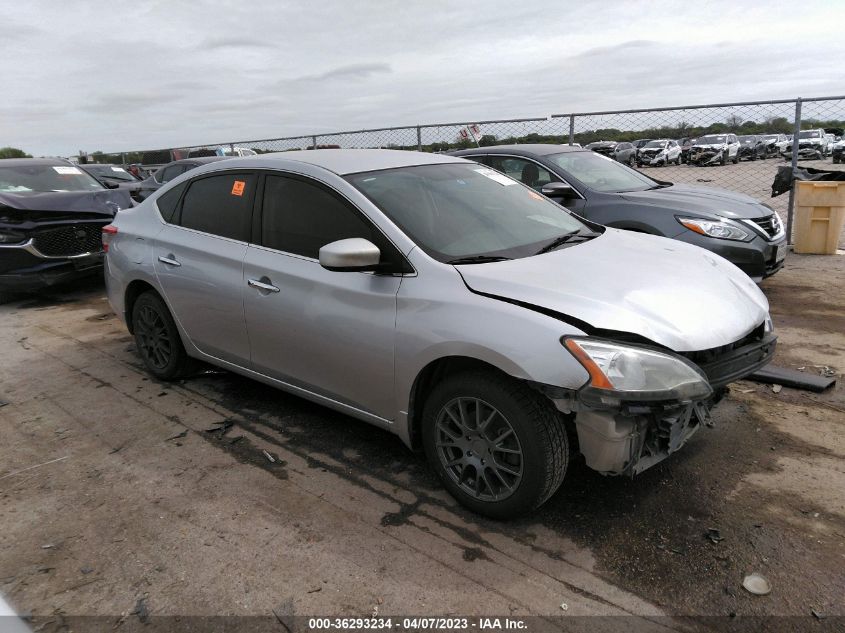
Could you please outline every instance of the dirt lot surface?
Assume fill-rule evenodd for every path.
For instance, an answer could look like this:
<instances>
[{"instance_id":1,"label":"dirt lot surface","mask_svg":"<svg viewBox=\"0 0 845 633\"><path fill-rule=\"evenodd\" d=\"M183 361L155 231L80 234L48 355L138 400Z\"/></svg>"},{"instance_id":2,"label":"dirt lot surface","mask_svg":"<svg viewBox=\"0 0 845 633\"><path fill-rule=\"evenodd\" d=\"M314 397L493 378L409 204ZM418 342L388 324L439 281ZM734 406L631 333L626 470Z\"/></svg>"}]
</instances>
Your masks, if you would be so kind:
<instances>
[{"instance_id":1,"label":"dirt lot surface","mask_svg":"<svg viewBox=\"0 0 845 633\"><path fill-rule=\"evenodd\" d=\"M816 374L832 366L840 379L834 390L820 394L741 382L714 412L715 428L705 428L678 454L634 479L602 477L575 460L560 491L540 511L510 523L487 521L462 510L440 488L421 456L411 453L389 433L229 373L206 373L176 384L159 383L146 376L134 351L134 341L111 312L98 281L0 304L0 434L0 590L22 613L47 614L126 616L141 602L151 615L386 614L475 614L555 616L626 615L625 630L689 628L693 624L660 616L791 615L818 627L845 614L845 390L840 377L845 365L845 256L815 257L790 254L785 270L763 284L780 338L777 363ZM774 587L768 596L751 596L740 585L749 572L763 573ZM704 537L710 527L718 530L719 542ZM600 630L588 620L579 630Z\"/></svg>"}]
</instances>

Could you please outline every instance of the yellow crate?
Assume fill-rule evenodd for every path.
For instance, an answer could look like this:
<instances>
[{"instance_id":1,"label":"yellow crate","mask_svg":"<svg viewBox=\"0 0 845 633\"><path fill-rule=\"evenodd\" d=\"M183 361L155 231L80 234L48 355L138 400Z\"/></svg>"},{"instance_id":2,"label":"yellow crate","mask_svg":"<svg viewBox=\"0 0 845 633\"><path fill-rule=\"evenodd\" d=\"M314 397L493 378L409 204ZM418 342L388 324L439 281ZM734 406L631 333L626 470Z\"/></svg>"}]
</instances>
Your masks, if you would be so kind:
<instances>
[{"instance_id":1,"label":"yellow crate","mask_svg":"<svg viewBox=\"0 0 845 633\"><path fill-rule=\"evenodd\" d=\"M795 238L793 251L797 253L812 254L835 254L845 219L845 181L797 181Z\"/></svg>"}]
</instances>

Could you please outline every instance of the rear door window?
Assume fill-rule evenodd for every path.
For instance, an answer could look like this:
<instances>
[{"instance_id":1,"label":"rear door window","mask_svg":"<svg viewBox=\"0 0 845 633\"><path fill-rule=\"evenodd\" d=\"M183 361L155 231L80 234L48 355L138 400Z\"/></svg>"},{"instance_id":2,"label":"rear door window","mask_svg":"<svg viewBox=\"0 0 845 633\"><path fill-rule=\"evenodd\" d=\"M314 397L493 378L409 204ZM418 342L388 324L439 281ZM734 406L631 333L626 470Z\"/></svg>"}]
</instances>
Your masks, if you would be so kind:
<instances>
[{"instance_id":1,"label":"rear door window","mask_svg":"<svg viewBox=\"0 0 845 633\"><path fill-rule=\"evenodd\" d=\"M191 182L182 202L179 224L184 227L222 237L243 241L248 241L257 179L256 174L240 172L196 178Z\"/></svg>"},{"instance_id":2,"label":"rear door window","mask_svg":"<svg viewBox=\"0 0 845 633\"><path fill-rule=\"evenodd\" d=\"M559 181L559 179L551 174L548 170L534 162L523 158L507 157L491 155L489 158L489 163L493 168L530 187L539 190L545 185L550 183Z\"/></svg>"}]
</instances>

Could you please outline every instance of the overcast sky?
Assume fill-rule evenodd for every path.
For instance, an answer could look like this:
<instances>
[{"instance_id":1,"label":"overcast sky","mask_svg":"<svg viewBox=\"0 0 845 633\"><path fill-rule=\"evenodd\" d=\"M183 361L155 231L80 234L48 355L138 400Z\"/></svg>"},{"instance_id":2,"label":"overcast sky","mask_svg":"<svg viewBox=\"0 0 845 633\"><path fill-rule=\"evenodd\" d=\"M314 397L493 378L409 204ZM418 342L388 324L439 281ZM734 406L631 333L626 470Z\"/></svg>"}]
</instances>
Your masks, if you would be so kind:
<instances>
[{"instance_id":1,"label":"overcast sky","mask_svg":"<svg viewBox=\"0 0 845 633\"><path fill-rule=\"evenodd\" d=\"M556 3L525 0L377 1L318 0L297 2L244 0L64 1L0 0L0 76L4 92L0 107L0 146L16 146L36 155L145 149L420 123L542 116L562 112L842 94L845 90L844 4L830 1L622 2L582 0Z\"/></svg>"}]
</instances>

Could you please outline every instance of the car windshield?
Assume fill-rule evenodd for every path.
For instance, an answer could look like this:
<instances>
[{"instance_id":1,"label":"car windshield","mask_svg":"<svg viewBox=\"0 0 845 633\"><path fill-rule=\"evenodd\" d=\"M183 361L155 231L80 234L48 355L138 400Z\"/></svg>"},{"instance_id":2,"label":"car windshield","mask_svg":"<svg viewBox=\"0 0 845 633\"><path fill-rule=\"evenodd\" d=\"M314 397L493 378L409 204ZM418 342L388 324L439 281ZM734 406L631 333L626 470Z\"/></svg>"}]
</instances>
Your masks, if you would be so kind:
<instances>
[{"instance_id":1,"label":"car windshield","mask_svg":"<svg viewBox=\"0 0 845 633\"><path fill-rule=\"evenodd\" d=\"M517 258L536 254L539 248L566 233L589 231L586 226L556 204L522 184L494 170L479 165L457 164L442 164L408 167L349 175L346 179L371 200L391 220L427 253L441 262L470 257L490 257Z\"/></svg>"},{"instance_id":2,"label":"car windshield","mask_svg":"<svg viewBox=\"0 0 845 633\"><path fill-rule=\"evenodd\" d=\"M763 135L762 138L767 141L776 140L778 139L778 135L773 134L769 134L767 135Z\"/></svg>"},{"instance_id":3,"label":"car windshield","mask_svg":"<svg viewBox=\"0 0 845 633\"><path fill-rule=\"evenodd\" d=\"M799 133L799 139L817 138L821 138L820 132L816 131L803 131Z\"/></svg>"},{"instance_id":4,"label":"car windshield","mask_svg":"<svg viewBox=\"0 0 845 633\"><path fill-rule=\"evenodd\" d=\"M651 140L643 147L648 148L664 148L668 141L656 140Z\"/></svg>"},{"instance_id":5,"label":"car windshield","mask_svg":"<svg viewBox=\"0 0 845 633\"><path fill-rule=\"evenodd\" d=\"M131 174L121 167L111 166L97 166L87 168L87 170L103 178L107 178L115 180L126 181L135 181L135 178Z\"/></svg>"},{"instance_id":6,"label":"car windshield","mask_svg":"<svg viewBox=\"0 0 845 633\"><path fill-rule=\"evenodd\" d=\"M573 178L594 191L607 192L640 191L657 187L658 183L644 175L618 162L596 153L590 152L567 152L556 154L552 154L545 157L566 172L564 176Z\"/></svg>"},{"instance_id":7,"label":"car windshield","mask_svg":"<svg viewBox=\"0 0 845 633\"><path fill-rule=\"evenodd\" d=\"M104 188L94 178L77 167L72 165L33 165L0 166L0 191L7 192L45 192L102 190Z\"/></svg>"},{"instance_id":8,"label":"car windshield","mask_svg":"<svg viewBox=\"0 0 845 633\"><path fill-rule=\"evenodd\" d=\"M709 135L698 138L695 144L703 145L718 144L722 144L726 143L726 136L722 135Z\"/></svg>"}]
</instances>

